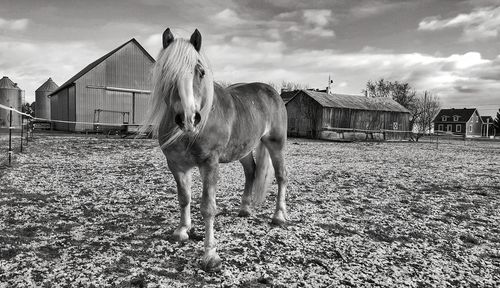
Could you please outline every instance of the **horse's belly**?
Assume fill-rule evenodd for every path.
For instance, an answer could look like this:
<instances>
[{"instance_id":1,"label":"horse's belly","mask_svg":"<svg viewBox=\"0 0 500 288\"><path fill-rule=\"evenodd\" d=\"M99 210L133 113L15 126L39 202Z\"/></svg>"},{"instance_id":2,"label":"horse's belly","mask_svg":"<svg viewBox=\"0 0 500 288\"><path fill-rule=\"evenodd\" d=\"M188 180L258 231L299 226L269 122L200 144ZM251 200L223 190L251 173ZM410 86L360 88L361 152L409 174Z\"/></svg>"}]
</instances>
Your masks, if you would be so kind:
<instances>
[{"instance_id":1,"label":"horse's belly","mask_svg":"<svg viewBox=\"0 0 500 288\"><path fill-rule=\"evenodd\" d=\"M257 145L261 138L255 138L257 139L247 141L239 142L229 142L225 149L220 153L219 160L220 163L227 163L239 160L247 155L252 152L252 151Z\"/></svg>"}]
</instances>

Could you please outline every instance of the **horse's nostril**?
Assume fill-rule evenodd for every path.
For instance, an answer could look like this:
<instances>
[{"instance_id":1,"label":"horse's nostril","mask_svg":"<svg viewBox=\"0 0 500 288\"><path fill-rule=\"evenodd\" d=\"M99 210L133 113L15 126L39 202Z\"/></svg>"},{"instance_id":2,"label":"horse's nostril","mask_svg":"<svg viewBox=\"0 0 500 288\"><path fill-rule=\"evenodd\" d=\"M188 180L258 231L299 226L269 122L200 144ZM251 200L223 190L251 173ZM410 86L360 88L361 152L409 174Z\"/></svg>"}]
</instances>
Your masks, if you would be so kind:
<instances>
[{"instance_id":1,"label":"horse's nostril","mask_svg":"<svg viewBox=\"0 0 500 288\"><path fill-rule=\"evenodd\" d=\"M175 122L178 126L182 128L184 125L184 121L183 117L184 119L183 115L179 114L178 113L175 117Z\"/></svg>"},{"instance_id":2,"label":"horse's nostril","mask_svg":"<svg viewBox=\"0 0 500 288\"><path fill-rule=\"evenodd\" d=\"M200 113L196 112L195 114L194 121L194 125L196 126L201 121L201 117Z\"/></svg>"}]
</instances>

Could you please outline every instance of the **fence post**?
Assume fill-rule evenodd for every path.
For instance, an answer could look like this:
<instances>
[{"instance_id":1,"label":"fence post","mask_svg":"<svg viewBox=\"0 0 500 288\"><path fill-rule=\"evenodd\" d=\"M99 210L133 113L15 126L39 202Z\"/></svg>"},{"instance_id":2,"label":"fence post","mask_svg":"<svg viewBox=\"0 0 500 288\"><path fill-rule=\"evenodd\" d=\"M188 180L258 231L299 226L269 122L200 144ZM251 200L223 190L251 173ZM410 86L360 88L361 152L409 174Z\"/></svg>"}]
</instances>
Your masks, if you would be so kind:
<instances>
[{"instance_id":1,"label":"fence post","mask_svg":"<svg viewBox=\"0 0 500 288\"><path fill-rule=\"evenodd\" d=\"M23 130L24 122L24 115L21 115L21 135L20 139L21 137L20 153L24 152L23 151L23 138L24 128Z\"/></svg>"},{"instance_id":2,"label":"fence post","mask_svg":"<svg viewBox=\"0 0 500 288\"><path fill-rule=\"evenodd\" d=\"M12 155L12 121L13 114L12 110L10 110L9 129L9 149L8 154L9 158L8 159L9 163L9 167L11 165ZM12 108L12 107L13 106L9 107Z\"/></svg>"},{"instance_id":3,"label":"fence post","mask_svg":"<svg viewBox=\"0 0 500 288\"><path fill-rule=\"evenodd\" d=\"M29 140L30 124L30 119L26 119L28 120L26 126L27 126L26 137L26 144L28 147Z\"/></svg>"}]
</instances>

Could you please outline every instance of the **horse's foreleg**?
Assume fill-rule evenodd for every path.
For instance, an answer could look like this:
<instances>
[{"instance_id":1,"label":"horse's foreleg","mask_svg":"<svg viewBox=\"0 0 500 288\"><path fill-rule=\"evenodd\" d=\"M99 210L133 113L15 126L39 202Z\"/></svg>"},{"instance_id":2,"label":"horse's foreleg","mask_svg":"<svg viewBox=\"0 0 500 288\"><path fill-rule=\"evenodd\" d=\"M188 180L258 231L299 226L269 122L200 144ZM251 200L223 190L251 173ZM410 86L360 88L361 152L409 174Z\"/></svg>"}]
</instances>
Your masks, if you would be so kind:
<instances>
[{"instance_id":1,"label":"horse's foreleg","mask_svg":"<svg viewBox=\"0 0 500 288\"><path fill-rule=\"evenodd\" d=\"M287 218L286 201L286 190L288 181L287 177L287 173L284 161L284 142L272 141L269 140L264 142L269 151L275 172L275 176L278 184L278 192L275 212L272 219L272 223L277 225L281 225L285 223Z\"/></svg>"},{"instance_id":2,"label":"horse's foreleg","mask_svg":"<svg viewBox=\"0 0 500 288\"><path fill-rule=\"evenodd\" d=\"M218 175L218 159L213 159L200 166L200 172L203 182L203 189L200 209L205 222L204 255L202 261L202 268L206 271L216 271L221 269L221 260L216 251L216 243L214 235L214 222L216 211L216 203L215 198Z\"/></svg>"},{"instance_id":3,"label":"horse's foreleg","mask_svg":"<svg viewBox=\"0 0 500 288\"><path fill-rule=\"evenodd\" d=\"M186 241L189 239L188 232L191 228L191 215L190 211L191 193L192 173L192 169L182 169L174 164L169 162L169 167L175 179L177 186L178 199L180 207L180 224L175 230L173 234L174 238L178 241Z\"/></svg>"},{"instance_id":4,"label":"horse's foreleg","mask_svg":"<svg viewBox=\"0 0 500 288\"><path fill-rule=\"evenodd\" d=\"M251 153L243 158L239 160L242 165L244 170L245 178L245 186L244 191L238 216L247 217L251 215L252 194L252 187L255 176L255 172L256 166L252 153Z\"/></svg>"}]
</instances>

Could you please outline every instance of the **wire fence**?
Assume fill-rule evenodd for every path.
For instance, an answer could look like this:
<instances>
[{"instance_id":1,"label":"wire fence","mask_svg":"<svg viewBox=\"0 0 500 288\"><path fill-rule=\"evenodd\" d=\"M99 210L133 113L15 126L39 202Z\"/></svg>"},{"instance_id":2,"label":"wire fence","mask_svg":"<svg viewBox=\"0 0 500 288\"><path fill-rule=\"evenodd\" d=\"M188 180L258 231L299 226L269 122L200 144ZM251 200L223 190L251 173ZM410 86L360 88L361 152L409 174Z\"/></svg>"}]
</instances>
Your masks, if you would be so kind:
<instances>
[{"instance_id":1,"label":"wire fence","mask_svg":"<svg viewBox=\"0 0 500 288\"><path fill-rule=\"evenodd\" d=\"M97 132L101 126L116 127L115 132L120 132L120 135L137 135L137 130L142 125L133 124L133 125L114 123L86 122L55 120L34 117L10 107L0 104L0 108L8 111L9 115L7 128L0 128L0 155L7 155L7 157L0 157L0 166L7 165L11 166L14 153L23 153L23 150L34 140L33 136L38 124L50 123L49 130L53 123L88 124L94 125ZM433 133L416 133L412 131L386 130L385 129L373 130L349 128L326 128L321 131L321 138L325 140L354 141L377 141L396 140L434 143L438 149L439 144L465 143L467 139L464 135L458 135L443 131L436 131ZM13 119L16 114L21 117L20 125L13 126ZM38 128L47 128L40 124ZM132 131L127 130L132 127Z\"/></svg>"},{"instance_id":2,"label":"wire fence","mask_svg":"<svg viewBox=\"0 0 500 288\"><path fill-rule=\"evenodd\" d=\"M14 154L19 153L23 153L23 150L34 140L33 136L36 128L42 129L51 130L54 123L83 124L93 125L96 132L103 132L102 127L107 127L108 133L113 132L124 136L133 135L137 135L138 128L142 125L99 122L82 122L76 121L54 120L43 118L35 117L11 107L0 104L0 109L7 111L7 127L0 127L0 155L7 155L7 157L0 157L0 166L6 165L11 166L12 164ZM15 120L15 117L20 117L20 120ZM48 126L44 126L44 124L48 124ZM109 129L111 127L114 129Z\"/></svg>"}]
</instances>

